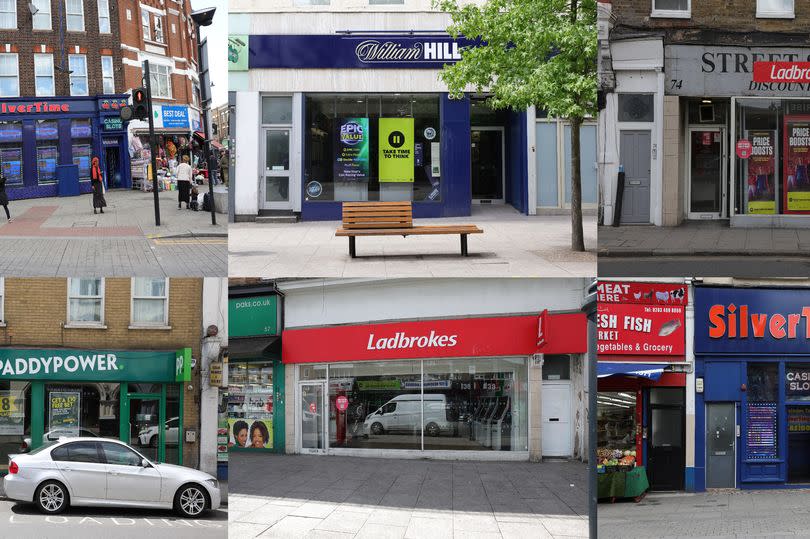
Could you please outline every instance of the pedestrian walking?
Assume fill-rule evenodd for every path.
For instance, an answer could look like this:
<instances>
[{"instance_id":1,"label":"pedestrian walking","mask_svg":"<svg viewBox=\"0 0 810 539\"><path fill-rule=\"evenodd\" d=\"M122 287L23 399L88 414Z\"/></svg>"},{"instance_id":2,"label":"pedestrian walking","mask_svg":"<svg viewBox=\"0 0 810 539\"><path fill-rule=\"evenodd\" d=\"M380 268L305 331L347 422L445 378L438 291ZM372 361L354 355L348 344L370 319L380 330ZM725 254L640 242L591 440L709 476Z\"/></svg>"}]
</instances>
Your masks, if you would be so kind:
<instances>
[{"instance_id":1,"label":"pedestrian walking","mask_svg":"<svg viewBox=\"0 0 810 539\"><path fill-rule=\"evenodd\" d=\"M6 180L5 176L2 172L2 168L0 165L0 205L2 205L5 211L7 218L8 222L12 222L13 220L10 215L8 207L9 199L5 188Z\"/></svg>"},{"instance_id":2,"label":"pedestrian walking","mask_svg":"<svg viewBox=\"0 0 810 539\"><path fill-rule=\"evenodd\" d=\"M192 169L189 163L189 155L183 155L182 162L177 168L177 182L179 194L178 197L178 209L180 209L183 202L187 203L185 208L189 209L191 183L192 181Z\"/></svg>"},{"instance_id":3,"label":"pedestrian walking","mask_svg":"<svg viewBox=\"0 0 810 539\"><path fill-rule=\"evenodd\" d=\"M102 171L99 164L99 158L93 156L91 168L91 184L93 195L93 205L94 213L95 215L98 208L102 214L104 213L103 208L106 207L105 190Z\"/></svg>"}]
</instances>

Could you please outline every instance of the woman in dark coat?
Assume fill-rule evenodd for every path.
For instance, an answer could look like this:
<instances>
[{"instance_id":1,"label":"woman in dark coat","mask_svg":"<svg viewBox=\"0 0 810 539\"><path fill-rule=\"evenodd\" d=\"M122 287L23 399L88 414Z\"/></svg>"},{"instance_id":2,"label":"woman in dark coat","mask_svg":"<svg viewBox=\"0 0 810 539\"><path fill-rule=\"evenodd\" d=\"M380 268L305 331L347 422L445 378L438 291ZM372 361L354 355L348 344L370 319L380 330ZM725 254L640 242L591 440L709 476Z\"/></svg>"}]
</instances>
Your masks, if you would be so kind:
<instances>
[{"instance_id":1,"label":"woman in dark coat","mask_svg":"<svg viewBox=\"0 0 810 539\"><path fill-rule=\"evenodd\" d=\"M96 208L100 209L100 213L104 213L103 208L107 206L104 194L103 177L101 169L99 165L99 160L97 156L92 159L91 174L91 181L93 196L93 201L94 215L96 212Z\"/></svg>"},{"instance_id":2,"label":"woman in dark coat","mask_svg":"<svg viewBox=\"0 0 810 539\"><path fill-rule=\"evenodd\" d=\"M8 197L5 189L6 179L4 175L0 169L0 205L4 208L7 218L8 222L12 222L13 220L10 215L8 207Z\"/></svg>"}]
</instances>

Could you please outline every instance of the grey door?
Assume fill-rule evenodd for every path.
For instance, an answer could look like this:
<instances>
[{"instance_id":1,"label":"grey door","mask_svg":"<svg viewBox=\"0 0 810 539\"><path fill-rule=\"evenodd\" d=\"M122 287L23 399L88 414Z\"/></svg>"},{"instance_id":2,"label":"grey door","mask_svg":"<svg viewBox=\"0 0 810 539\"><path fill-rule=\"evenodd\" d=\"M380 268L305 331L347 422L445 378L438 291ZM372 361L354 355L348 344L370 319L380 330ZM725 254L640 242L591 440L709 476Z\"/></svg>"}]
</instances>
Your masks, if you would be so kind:
<instances>
[{"instance_id":1,"label":"grey door","mask_svg":"<svg viewBox=\"0 0 810 539\"><path fill-rule=\"evenodd\" d=\"M736 438L736 416L734 403L706 404L706 443L707 451L706 474L706 488L735 488Z\"/></svg>"},{"instance_id":2,"label":"grey door","mask_svg":"<svg viewBox=\"0 0 810 539\"><path fill-rule=\"evenodd\" d=\"M650 131L621 131L620 137L621 159L620 163L624 166L625 176L622 209L621 214L621 223L650 223L650 208L651 136Z\"/></svg>"}]
</instances>

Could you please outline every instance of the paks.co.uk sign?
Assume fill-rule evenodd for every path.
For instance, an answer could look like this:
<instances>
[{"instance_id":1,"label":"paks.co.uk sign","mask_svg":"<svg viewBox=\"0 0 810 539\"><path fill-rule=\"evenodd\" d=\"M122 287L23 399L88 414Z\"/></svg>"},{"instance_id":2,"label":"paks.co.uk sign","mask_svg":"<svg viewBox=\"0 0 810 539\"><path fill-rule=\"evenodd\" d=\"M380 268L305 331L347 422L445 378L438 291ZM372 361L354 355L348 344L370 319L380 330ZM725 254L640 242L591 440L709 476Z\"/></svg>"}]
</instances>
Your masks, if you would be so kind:
<instances>
[{"instance_id":1,"label":"paks.co.uk sign","mask_svg":"<svg viewBox=\"0 0 810 539\"><path fill-rule=\"evenodd\" d=\"M741 354L748 353L760 355L777 354L810 354L810 289L742 288L728 288L700 287L695 291L695 352L705 354Z\"/></svg>"},{"instance_id":2,"label":"paks.co.uk sign","mask_svg":"<svg viewBox=\"0 0 810 539\"><path fill-rule=\"evenodd\" d=\"M248 64L249 69L262 68L433 68L440 68L445 64L458 62L465 48L481 45L481 40L473 40L462 37L455 39L448 35L353 35L252 35L248 37Z\"/></svg>"}]
</instances>

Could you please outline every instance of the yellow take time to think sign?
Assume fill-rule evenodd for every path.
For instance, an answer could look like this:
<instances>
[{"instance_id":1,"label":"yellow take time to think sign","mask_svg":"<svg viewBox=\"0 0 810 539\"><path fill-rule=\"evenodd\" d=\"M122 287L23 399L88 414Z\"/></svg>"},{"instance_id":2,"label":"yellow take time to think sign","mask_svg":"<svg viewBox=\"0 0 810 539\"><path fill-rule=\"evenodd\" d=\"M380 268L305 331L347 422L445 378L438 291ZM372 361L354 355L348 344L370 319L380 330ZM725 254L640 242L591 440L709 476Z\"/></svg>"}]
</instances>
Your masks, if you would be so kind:
<instances>
[{"instance_id":1,"label":"yellow take time to think sign","mask_svg":"<svg viewBox=\"0 0 810 539\"><path fill-rule=\"evenodd\" d=\"M380 183L414 182L414 118L379 118L379 179Z\"/></svg>"}]
</instances>

